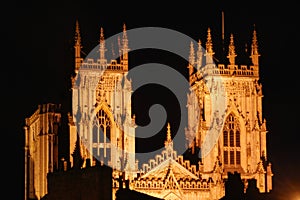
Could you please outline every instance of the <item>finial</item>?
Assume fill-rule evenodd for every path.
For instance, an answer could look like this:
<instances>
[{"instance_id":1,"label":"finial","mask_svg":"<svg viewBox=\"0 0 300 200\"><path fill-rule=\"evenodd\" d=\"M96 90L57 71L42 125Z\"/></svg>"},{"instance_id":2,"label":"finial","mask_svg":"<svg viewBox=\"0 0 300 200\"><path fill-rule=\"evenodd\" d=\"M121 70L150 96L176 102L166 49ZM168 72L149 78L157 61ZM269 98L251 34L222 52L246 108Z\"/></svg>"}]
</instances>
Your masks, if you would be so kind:
<instances>
[{"instance_id":1,"label":"finial","mask_svg":"<svg viewBox=\"0 0 300 200\"><path fill-rule=\"evenodd\" d=\"M258 52L258 46L257 35L255 27L255 24L254 27L252 41L251 50L251 54L250 56L252 60L252 64L256 66L260 65L259 64L258 57L260 56Z\"/></svg>"},{"instance_id":2,"label":"finial","mask_svg":"<svg viewBox=\"0 0 300 200\"><path fill-rule=\"evenodd\" d=\"M81 40L79 24L78 20L76 20L75 31L75 42L74 46L75 52L75 73L77 74L80 67L81 63L83 59L81 57L81 47L82 49Z\"/></svg>"},{"instance_id":3,"label":"finial","mask_svg":"<svg viewBox=\"0 0 300 200\"><path fill-rule=\"evenodd\" d=\"M165 147L169 146L172 142L171 134L170 127L170 123L168 123L167 126L167 136L165 142Z\"/></svg>"},{"instance_id":4,"label":"finial","mask_svg":"<svg viewBox=\"0 0 300 200\"><path fill-rule=\"evenodd\" d=\"M201 44L201 40L199 38L198 44L197 59L197 70L199 70L202 65L202 59L203 53Z\"/></svg>"},{"instance_id":5,"label":"finial","mask_svg":"<svg viewBox=\"0 0 300 200\"><path fill-rule=\"evenodd\" d=\"M212 45L214 45L212 43L211 30L212 29L208 28L207 35L206 50L208 53L213 53Z\"/></svg>"},{"instance_id":6,"label":"finial","mask_svg":"<svg viewBox=\"0 0 300 200\"><path fill-rule=\"evenodd\" d=\"M201 44L201 40L199 38L198 43L198 51L201 50L202 52L202 49L201 46L202 48Z\"/></svg>"},{"instance_id":7,"label":"finial","mask_svg":"<svg viewBox=\"0 0 300 200\"><path fill-rule=\"evenodd\" d=\"M79 23L77 19L76 22L76 32L79 32Z\"/></svg>"},{"instance_id":8,"label":"finial","mask_svg":"<svg viewBox=\"0 0 300 200\"><path fill-rule=\"evenodd\" d=\"M236 54L235 53L234 39L233 34L231 34L230 37L229 52L230 55Z\"/></svg>"},{"instance_id":9,"label":"finial","mask_svg":"<svg viewBox=\"0 0 300 200\"><path fill-rule=\"evenodd\" d=\"M100 29L100 42L103 41L104 41L104 32L102 26Z\"/></svg>"},{"instance_id":10,"label":"finial","mask_svg":"<svg viewBox=\"0 0 300 200\"><path fill-rule=\"evenodd\" d=\"M123 32L126 32L126 25L127 24L123 23Z\"/></svg>"},{"instance_id":11,"label":"finial","mask_svg":"<svg viewBox=\"0 0 300 200\"><path fill-rule=\"evenodd\" d=\"M211 31L209 27L207 33L206 49L206 63L208 64L212 64L213 62L213 54L214 56L213 47L211 33Z\"/></svg>"},{"instance_id":12,"label":"finial","mask_svg":"<svg viewBox=\"0 0 300 200\"><path fill-rule=\"evenodd\" d=\"M128 69L128 51L129 53L128 41L126 27L125 22L123 25L123 32L122 43L122 47L121 54L122 52L121 61L123 65L123 70L127 71Z\"/></svg>"},{"instance_id":13,"label":"finial","mask_svg":"<svg viewBox=\"0 0 300 200\"><path fill-rule=\"evenodd\" d=\"M194 66L195 62L195 58L194 45L192 41L191 40L190 47L190 52L189 61L190 65Z\"/></svg>"},{"instance_id":14,"label":"finial","mask_svg":"<svg viewBox=\"0 0 300 200\"><path fill-rule=\"evenodd\" d=\"M100 62L102 66L105 64L105 50L106 52L105 45L105 41L103 28L101 26L100 31L100 43L99 47L100 57Z\"/></svg>"},{"instance_id":15,"label":"finial","mask_svg":"<svg viewBox=\"0 0 300 200\"><path fill-rule=\"evenodd\" d=\"M129 51L128 50L128 43L127 32L125 22L123 25L123 36L122 40L123 44L123 50Z\"/></svg>"},{"instance_id":16,"label":"finial","mask_svg":"<svg viewBox=\"0 0 300 200\"><path fill-rule=\"evenodd\" d=\"M235 63L235 56L236 58L235 50L234 39L233 34L230 35L229 50L227 58L229 58L229 63L230 65L234 65Z\"/></svg>"},{"instance_id":17,"label":"finial","mask_svg":"<svg viewBox=\"0 0 300 200\"><path fill-rule=\"evenodd\" d=\"M167 126L167 137L164 144L165 144L165 147L167 151L167 157L172 157L173 155L173 144L171 136L170 125L170 123L168 123Z\"/></svg>"},{"instance_id":18,"label":"finial","mask_svg":"<svg viewBox=\"0 0 300 200\"><path fill-rule=\"evenodd\" d=\"M81 40L80 31L79 24L78 20L76 20L75 35L75 44L81 46Z\"/></svg>"},{"instance_id":19,"label":"finial","mask_svg":"<svg viewBox=\"0 0 300 200\"><path fill-rule=\"evenodd\" d=\"M259 54L258 51L258 46L257 35L255 27L255 24L254 26L253 34L252 43L252 54L254 55L258 55Z\"/></svg>"},{"instance_id":20,"label":"finial","mask_svg":"<svg viewBox=\"0 0 300 200\"><path fill-rule=\"evenodd\" d=\"M172 141L170 127L170 123L168 123L167 126L167 141L170 142Z\"/></svg>"}]
</instances>

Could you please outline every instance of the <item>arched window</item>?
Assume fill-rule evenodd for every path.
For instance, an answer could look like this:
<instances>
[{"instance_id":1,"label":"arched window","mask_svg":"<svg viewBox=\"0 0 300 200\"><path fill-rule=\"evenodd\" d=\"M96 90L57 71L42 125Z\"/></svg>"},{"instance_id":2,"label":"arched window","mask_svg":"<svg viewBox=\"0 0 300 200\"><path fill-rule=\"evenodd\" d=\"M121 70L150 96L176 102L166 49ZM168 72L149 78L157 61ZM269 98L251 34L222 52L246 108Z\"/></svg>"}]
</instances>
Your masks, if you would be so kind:
<instances>
[{"instance_id":1,"label":"arched window","mask_svg":"<svg viewBox=\"0 0 300 200\"><path fill-rule=\"evenodd\" d=\"M110 161L111 153L110 147L111 147L110 143L111 137L111 122L108 116L104 111L105 110L100 110L96 115L93 120L92 137L93 156L98 160L103 162L106 163Z\"/></svg>"},{"instance_id":2,"label":"arched window","mask_svg":"<svg viewBox=\"0 0 300 200\"><path fill-rule=\"evenodd\" d=\"M238 120L233 114L230 114L227 118L224 125L223 132L223 157L224 165L226 165L232 167L236 167L241 164L241 155L240 150L241 152L240 141L240 128Z\"/></svg>"}]
</instances>

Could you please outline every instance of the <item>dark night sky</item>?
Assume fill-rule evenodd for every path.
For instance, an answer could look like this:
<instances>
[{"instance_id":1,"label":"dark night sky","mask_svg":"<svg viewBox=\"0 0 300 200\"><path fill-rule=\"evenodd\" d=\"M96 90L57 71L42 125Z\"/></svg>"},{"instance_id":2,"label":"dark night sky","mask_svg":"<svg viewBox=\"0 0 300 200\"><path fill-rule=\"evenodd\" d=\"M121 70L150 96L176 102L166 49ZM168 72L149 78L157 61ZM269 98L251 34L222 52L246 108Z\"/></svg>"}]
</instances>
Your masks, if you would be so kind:
<instances>
[{"instance_id":1,"label":"dark night sky","mask_svg":"<svg viewBox=\"0 0 300 200\"><path fill-rule=\"evenodd\" d=\"M268 156L273 165L274 179L274 194L280 199L291 199L297 191L300 197L300 155L299 142L296 137L299 132L297 125L299 118L299 80L297 76L298 67L299 25L296 16L298 12L295 5L289 3L262 5L256 2L239 4L225 5L218 3L207 5L198 0L197 4L191 2L177 3L171 6L165 6L152 2L140 2L129 9L129 5L125 6L126 2L114 2L110 4L95 2L72 3L68 1L64 3L60 3L45 5L12 3L7 8L13 8L10 14L1 13L2 22L0 31L2 36L2 83L4 90L2 101L5 112L2 116L5 120L3 124L4 128L3 135L8 136L5 140L3 167L11 174L10 178L3 179L7 187L14 190L10 199L21 199L23 190L23 131L24 119L32 114L40 103L68 103L68 87L70 74L73 68L73 44L75 20L79 19L83 44L83 49L87 54L98 42L100 25L104 28L105 36L108 37L121 31L123 23L126 23L128 29L147 26L155 26L173 29L181 32L195 39L205 41L207 28L211 27L213 37L219 37L221 30L221 9L225 14L225 40L231 32L235 35L235 44L243 43L252 36L253 24L255 24L258 35L259 49L261 55L260 66L261 81L263 85L263 114L267 121L268 135Z\"/></svg>"}]
</instances>

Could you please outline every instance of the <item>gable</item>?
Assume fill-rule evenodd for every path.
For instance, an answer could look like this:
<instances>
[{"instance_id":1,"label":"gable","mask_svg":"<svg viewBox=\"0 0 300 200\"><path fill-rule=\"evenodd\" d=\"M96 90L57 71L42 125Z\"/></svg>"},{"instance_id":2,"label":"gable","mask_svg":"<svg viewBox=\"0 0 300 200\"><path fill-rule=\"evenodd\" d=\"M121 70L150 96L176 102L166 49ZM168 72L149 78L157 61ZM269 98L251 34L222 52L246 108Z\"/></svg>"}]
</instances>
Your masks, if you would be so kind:
<instances>
[{"instance_id":1,"label":"gable","mask_svg":"<svg viewBox=\"0 0 300 200\"><path fill-rule=\"evenodd\" d=\"M171 158L169 158L167 159L155 167L145 174L141 176L141 179L151 178L150 179L154 178L158 178L164 180L167 178L168 178L168 174L171 170L176 180L183 179L192 179L196 180L200 179L198 177L183 166L173 159Z\"/></svg>"}]
</instances>

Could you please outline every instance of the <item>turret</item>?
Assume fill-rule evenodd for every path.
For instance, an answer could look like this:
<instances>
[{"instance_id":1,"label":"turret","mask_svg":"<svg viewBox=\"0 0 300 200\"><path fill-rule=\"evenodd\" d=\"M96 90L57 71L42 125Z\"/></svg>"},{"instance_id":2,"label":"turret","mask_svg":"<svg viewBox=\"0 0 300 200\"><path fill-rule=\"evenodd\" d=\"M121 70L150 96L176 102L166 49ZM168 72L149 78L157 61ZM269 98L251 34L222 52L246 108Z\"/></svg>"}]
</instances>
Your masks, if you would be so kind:
<instances>
[{"instance_id":1,"label":"turret","mask_svg":"<svg viewBox=\"0 0 300 200\"><path fill-rule=\"evenodd\" d=\"M197 58L197 70L199 70L200 69L202 65L202 61L203 53L200 38L198 42Z\"/></svg>"},{"instance_id":2,"label":"turret","mask_svg":"<svg viewBox=\"0 0 300 200\"><path fill-rule=\"evenodd\" d=\"M255 28L254 28L252 40L251 50L251 54L250 56L252 63L254 66L258 66L259 64L259 58L260 54L258 52L258 44L256 32Z\"/></svg>"},{"instance_id":3,"label":"turret","mask_svg":"<svg viewBox=\"0 0 300 200\"><path fill-rule=\"evenodd\" d=\"M213 62L213 55L215 54L213 50L213 46L212 42L211 31L209 27L207 33L206 49L206 55L205 53L206 59L206 64L212 64Z\"/></svg>"},{"instance_id":4,"label":"turret","mask_svg":"<svg viewBox=\"0 0 300 200\"><path fill-rule=\"evenodd\" d=\"M229 50L227 58L229 59L229 64L231 65L235 65L235 57L237 56L235 52L235 47L234 43L233 34L231 34L230 37Z\"/></svg>"},{"instance_id":5,"label":"turret","mask_svg":"<svg viewBox=\"0 0 300 200\"><path fill-rule=\"evenodd\" d=\"M79 24L78 20L76 20L75 37L75 43L74 47L75 49L75 73L77 74L81 64L83 60L81 57L81 47L82 49L81 40Z\"/></svg>"},{"instance_id":6,"label":"turret","mask_svg":"<svg viewBox=\"0 0 300 200\"><path fill-rule=\"evenodd\" d=\"M168 123L167 126L167 135L166 139L165 144L166 147L172 143L172 140L170 128L170 123Z\"/></svg>"},{"instance_id":7,"label":"turret","mask_svg":"<svg viewBox=\"0 0 300 200\"><path fill-rule=\"evenodd\" d=\"M100 42L99 46L100 58L100 62L101 66L104 66L106 64L105 53L106 49L105 48L105 41L104 36L103 29L101 26L100 31L100 39L99 43Z\"/></svg>"},{"instance_id":8,"label":"turret","mask_svg":"<svg viewBox=\"0 0 300 200\"><path fill-rule=\"evenodd\" d=\"M165 144L166 152L167 150L167 155L168 157L172 157L173 155L172 156L173 152L173 143L171 135L170 127L170 123L168 123L167 126L167 137L164 144Z\"/></svg>"},{"instance_id":9,"label":"turret","mask_svg":"<svg viewBox=\"0 0 300 200\"><path fill-rule=\"evenodd\" d=\"M121 64L123 64L123 69L126 71L128 71L128 53L129 49L128 44L128 40L126 28L126 26L124 23L123 28L122 44L122 48L121 53L122 53L121 58Z\"/></svg>"},{"instance_id":10,"label":"turret","mask_svg":"<svg viewBox=\"0 0 300 200\"><path fill-rule=\"evenodd\" d=\"M194 48L192 40L190 44L190 48L189 63L188 67L189 69L189 75L192 75L194 71L195 57L195 55Z\"/></svg>"}]
</instances>

